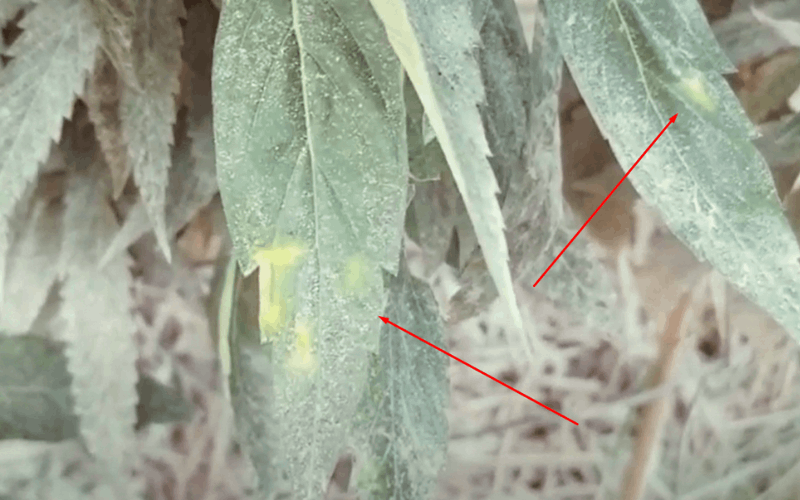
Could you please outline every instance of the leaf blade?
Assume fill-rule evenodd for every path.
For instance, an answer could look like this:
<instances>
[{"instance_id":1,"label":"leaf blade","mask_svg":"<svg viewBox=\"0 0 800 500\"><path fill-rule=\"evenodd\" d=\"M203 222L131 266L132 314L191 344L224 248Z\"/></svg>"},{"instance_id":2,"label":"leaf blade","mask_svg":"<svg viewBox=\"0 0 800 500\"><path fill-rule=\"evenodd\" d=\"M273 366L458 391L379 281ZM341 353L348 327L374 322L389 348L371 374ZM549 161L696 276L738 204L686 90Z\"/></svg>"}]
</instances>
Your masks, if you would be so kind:
<instances>
[{"instance_id":1,"label":"leaf blade","mask_svg":"<svg viewBox=\"0 0 800 500\"><path fill-rule=\"evenodd\" d=\"M491 154L478 108L485 98L479 67L471 52L480 40L473 19L476 14L463 2L426 3L415 0L370 0L383 22L392 45L414 85L445 155L468 212L486 260L491 275L511 315L512 323L520 334L528 356L533 356L528 339L522 332L522 317L517 304L508 263L508 248L504 232L505 227L497 197L499 186L487 158Z\"/></svg>"},{"instance_id":2,"label":"leaf blade","mask_svg":"<svg viewBox=\"0 0 800 500\"><path fill-rule=\"evenodd\" d=\"M57 141L60 135L62 120L70 115L74 97L82 91L86 75L94 62L94 56L100 40L99 35L83 2L75 0L48 0L39 3L19 24L25 31L5 53L15 58L0 72L0 95L5 104L0 111L0 179L5 194L0 198L0 283L4 282L8 244L8 219L26 187L36 176L40 162L44 161L53 141Z\"/></svg>"},{"instance_id":3,"label":"leaf blade","mask_svg":"<svg viewBox=\"0 0 800 500\"><path fill-rule=\"evenodd\" d=\"M670 17L648 5L619 1L582 3L580 10L576 2L545 2L553 17L558 39L579 89L621 163L631 165L674 113L680 117L628 177L644 199L658 208L670 229L689 246L698 258L709 261L738 288L777 319L789 331L800 336L800 310L787 299L800 291L797 242L782 211L766 164L751 142L754 129L719 71L723 68L698 62L667 42L666 30L675 33L682 31L681 16ZM678 8L670 1L659 4L670 13ZM715 170L716 165L729 166L729 170ZM590 29L576 30L584 22ZM601 30L597 21L602 19L605 27Z\"/></svg>"},{"instance_id":4,"label":"leaf blade","mask_svg":"<svg viewBox=\"0 0 800 500\"><path fill-rule=\"evenodd\" d=\"M383 324L381 332L381 350L372 357L369 385L365 391L351 436L354 447L361 452L360 461L367 463L356 481L358 488L369 493L371 498L383 498L395 500L408 500L430 498L434 492L437 476L446 461L447 439L447 421L445 413L448 397L447 358L437 351L399 331L391 325ZM432 343L440 345L444 342L443 328L434 299L427 285L411 276L403 258L397 278L388 276L390 292L390 301L385 313L392 320Z\"/></svg>"},{"instance_id":5,"label":"leaf blade","mask_svg":"<svg viewBox=\"0 0 800 500\"><path fill-rule=\"evenodd\" d=\"M280 419L280 453L298 498L318 498L345 437L366 377L368 351L377 349L378 336L373 313L386 305L380 268L396 273L408 174L401 69L367 0L315 2L297 0L290 3L245 1L228 4L222 15L215 48L214 101L218 181L238 260L247 276L259 265L262 309L273 316L263 318L274 330L263 332L272 342L276 411L292 417ZM295 255L295 261L281 263L277 257Z\"/></svg>"}]
</instances>

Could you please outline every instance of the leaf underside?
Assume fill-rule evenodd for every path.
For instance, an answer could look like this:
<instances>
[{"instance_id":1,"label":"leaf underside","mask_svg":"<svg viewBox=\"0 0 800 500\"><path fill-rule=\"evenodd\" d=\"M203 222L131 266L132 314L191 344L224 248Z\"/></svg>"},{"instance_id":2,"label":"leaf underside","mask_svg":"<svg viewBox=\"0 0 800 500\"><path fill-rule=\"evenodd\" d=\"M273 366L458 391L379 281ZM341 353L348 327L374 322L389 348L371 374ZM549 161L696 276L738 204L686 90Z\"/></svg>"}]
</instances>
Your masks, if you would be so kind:
<instances>
[{"instance_id":1,"label":"leaf underside","mask_svg":"<svg viewBox=\"0 0 800 500\"><path fill-rule=\"evenodd\" d=\"M574 0L545 2L566 61L586 103L622 165L632 165L675 112L679 117L628 177L646 201L658 209L667 225L701 259L712 265L795 336L800 336L800 304L795 300L800 294L800 250L782 210L767 166L751 141L754 130L722 74L735 70L713 37L699 5L693 0L674 0L662 2L634 2L623 0L580 2Z\"/></svg>"},{"instance_id":2,"label":"leaf underside","mask_svg":"<svg viewBox=\"0 0 800 500\"><path fill-rule=\"evenodd\" d=\"M228 3L221 17L215 50L214 83L214 122L219 186L237 258L247 276L260 264L260 287L270 296L261 295L284 319L270 323L274 330L261 332L271 340L275 393L274 409L279 415L279 462L286 470L296 499L319 498L343 442L368 374L367 352L378 349L377 314L386 304L381 269L396 273L408 177L401 69L379 21L366 0L308 1L244 1ZM291 274L269 259L288 255L299 249Z\"/></svg>"}]
</instances>

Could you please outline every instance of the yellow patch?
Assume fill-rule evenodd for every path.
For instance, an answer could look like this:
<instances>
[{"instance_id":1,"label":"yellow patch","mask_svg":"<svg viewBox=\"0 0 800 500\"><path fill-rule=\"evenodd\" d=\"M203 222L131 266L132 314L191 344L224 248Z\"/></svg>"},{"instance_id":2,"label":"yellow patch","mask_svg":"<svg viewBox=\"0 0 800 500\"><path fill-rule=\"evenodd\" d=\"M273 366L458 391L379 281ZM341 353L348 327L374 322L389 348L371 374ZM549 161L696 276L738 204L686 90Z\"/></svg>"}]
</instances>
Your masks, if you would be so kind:
<instances>
[{"instance_id":1,"label":"yellow patch","mask_svg":"<svg viewBox=\"0 0 800 500\"><path fill-rule=\"evenodd\" d=\"M297 320L294 332L295 334L294 344L289 354L287 361L287 368L296 375L300 375L309 376L315 372L318 366L312 329L308 322L304 320Z\"/></svg>"},{"instance_id":2,"label":"yellow patch","mask_svg":"<svg viewBox=\"0 0 800 500\"><path fill-rule=\"evenodd\" d=\"M253 255L253 259L259 267L259 321L261 340L262 344L274 339L286 325L288 304L283 291L287 275L299 264L299 259L306 251L300 246L293 243L280 246L257 249Z\"/></svg>"},{"instance_id":3,"label":"yellow patch","mask_svg":"<svg viewBox=\"0 0 800 500\"><path fill-rule=\"evenodd\" d=\"M367 259L361 254L356 254L348 259L346 263L343 275L344 281L344 287L346 290L353 291L363 290L366 286L367 280L366 272L368 268Z\"/></svg>"},{"instance_id":4,"label":"yellow patch","mask_svg":"<svg viewBox=\"0 0 800 500\"><path fill-rule=\"evenodd\" d=\"M701 73L695 72L694 74L686 76L680 79L679 86L683 94L690 98L694 102L698 104L708 111L713 111L716 107L716 99L709 93L707 88L708 84L706 80Z\"/></svg>"}]
</instances>

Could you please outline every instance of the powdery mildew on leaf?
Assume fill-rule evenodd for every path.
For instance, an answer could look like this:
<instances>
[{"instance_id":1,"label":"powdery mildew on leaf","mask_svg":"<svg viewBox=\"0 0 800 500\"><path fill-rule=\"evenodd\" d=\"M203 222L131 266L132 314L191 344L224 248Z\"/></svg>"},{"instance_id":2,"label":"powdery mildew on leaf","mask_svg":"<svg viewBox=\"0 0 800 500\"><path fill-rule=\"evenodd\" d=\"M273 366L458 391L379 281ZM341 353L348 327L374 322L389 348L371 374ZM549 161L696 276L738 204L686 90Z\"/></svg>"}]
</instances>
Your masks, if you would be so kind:
<instances>
[{"instance_id":1,"label":"powdery mildew on leaf","mask_svg":"<svg viewBox=\"0 0 800 500\"><path fill-rule=\"evenodd\" d=\"M8 337L0 336L0 392L3 396L0 400L0 434L4 439L25 439L47 441L57 441L78 437L78 421L72 411L72 403L70 393L70 378L62 352L63 347L52 341L31 335Z\"/></svg>"},{"instance_id":2,"label":"powdery mildew on leaf","mask_svg":"<svg viewBox=\"0 0 800 500\"><path fill-rule=\"evenodd\" d=\"M472 17L479 16L469 3L458 1L427 2L418 0L370 0L384 24L391 43L414 85L445 155L469 214L491 275L502 298L508 307L512 322L521 335L522 319L516 300L508 262L509 258L502 214L496 197L499 192L498 184L487 157L491 155L478 107L486 100L478 63L473 52L481 39ZM526 336L522 335L523 344L529 356L533 353Z\"/></svg>"},{"instance_id":3,"label":"powdery mildew on leaf","mask_svg":"<svg viewBox=\"0 0 800 500\"><path fill-rule=\"evenodd\" d=\"M445 411L448 398L447 366L448 358L436 350L388 324L383 324L379 352L371 355L370 380L362 398L351 436L351 444L356 451L360 472L353 480L358 489L368 494L367 498L394 500L411 500L432 498L438 474L444 464L446 456L448 427ZM390 320L436 345L444 345L443 328L433 296L427 284L411 276L403 258L398 277L387 276L390 290L390 301L385 313Z\"/></svg>"},{"instance_id":4,"label":"powdery mildew on leaf","mask_svg":"<svg viewBox=\"0 0 800 500\"><path fill-rule=\"evenodd\" d=\"M36 192L28 203L19 203L28 207L23 219L14 222L21 223L21 230L14 238L8 254L8 265L3 288L0 322L0 331L13 334L20 334L28 332L38 315L57 276L57 266L62 239L61 228L61 217L62 207L48 199L40 192Z\"/></svg>"},{"instance_id":5,"label":"powdery mildew on leaf","mask_svg":"<svg viewBox=\"0 0 800 500\"><path fill-rule=\"evenodd\" d=\"M214 148L210 115L198 123L191 122L189 132L192 141L184 141L178 148L174 148L171 155L172 166L168 174L169 180L166 196L166 212L165 216L167 235L171 238L194 217L198 211L209 203L218 191L214 158ZM153 229L153 224L147 214L147 210L143 201L139 200L127 215L125 221L105 251L100 262L101 267L114 257L121 254L132 244L142 236Z\"/></svg>"},{"instance_id":6,"label":"powdery mildew on leaf","mask_svg":"<svg viewBox=\"0 0 800 500\"><path fill-rule=\"evenodd\" d=\"M572 74L588 106L622 165L632 165L675 112L679 118L628 177L647 203L657 207L667 225L702 260L707 260L735 285L797 337L800 333L800 308L795 299L800 293L800 254L794 234L784 216L767 165L751 142L754 129L721 73L733 71L734 67L721 51L697 6L688 1L643 2L599 1L549 1L545 3Z\"/></svg>"},{"instance_id":7,"label":"powdery mildew on leaf","mask_svg":"<svg viewBox=\"0 0 800 500\"><path fill-rule=\"evenodd\" d=\"M85 99L90 119L94 123L96 135L112 177L112 189L114 199L118 199L130 175L130 164L128 160L128 147L123 134L119 107L124 89L124 85L110 58L102 51L98 56L94 71L89 81L87 92Z\"/></svg>"},{"instance_id":8,"label":"powdery mildew on leaf","mask_svg":"<svg viewBox=\"0 0 800 500\"><path fill-rule=\"evenodd\" d=\"M493 156L490 161L505 187L501 202L508 233L511 269L516 283L529 288L576 232L563 215L560 128L558 113L558 93L561 86L562 58L553 32L549 29L542 13L536 16L532 55L528 52L515 4L504 0L491 1L481 24L481 46L478 57L487 97L487 105L481 111ZM536 288L595 326L610 328L615 293L606 272L592 255L585 240L576 240L569 250L553 268L549 277ZM485 310L498 295L481 255L476 250L463 268L460 278L464 286L452 299L452 320L458 321L472 317Z\"/></svg>"},{"instance_id":9,"label":"powdery mildew on leaf","mask_svg":"<svg viewBox=\"0 0 800 500\"><path fill-rule=\"evenodd\" d=\"M291 300L272 302L288 306L269 347L274 361L274 410L278 413L278 463L284 467L296 499L319 498L343 443L367 377L367 352L378 349L376 313L386 307L381 270L396 273L408 176L401 67L388 42L382 26L367 0L308 1L235 1L225 5L217 35L213 80L215 142L220 190L237 257L247 276L254 270L256 250L276 250L291 244L305 249L292 272L275 292ZM342 286L355 257L360 264L359 287Z\"/></svg>"},{"instance_id":10,"label":"powdery mildew on leaf","mask_svg":"<svg viewBox=\"0 0 800 500\"><path fill-rule=\"evenodd\" d=\"M113 491L97 465L92 463L78 440L68 439L55 443L17 439L5 439L0 442L0 498L27 500L28 499L97 500L113 498Z\"/></svg>"},{"instance_id":11,"label":"powdery mildew on leaf","mask_svg":"<svg viewBox=\"0 0 800 500\"><path fill-rule=\"evenodd\" d=\"M14 57L5 68L0 69L0 128L0 184L3 188L3 194L0 198L0 283L4 282L8 244L8 220L27 186L36 176L40 162L44 161L53 141L57 141L61 131L62 120L70 114L76 94L82 91L87 71L91 69L100 37L83 2L79 0L44 0L34 7L20 23L23 33L5 53Z\"/></svg>"},{"instance_id":12,"label":"powdery mildew on leaf","mask_svg":"<svg viewBox=\"0 0 800 500\"><path fill-rule=\"evenodd\" d=\"M135 387L137 376L135 365L137 349L133 336L136 328L131 311L133 306L129 287L131 279L125 256L118 256L100 270L96 263L117 230L116 218L106 200L111 192L104 175L105 165L96 163L82 172L73 173L65 202L64 229L65 238L60 267L64 277L61 314L64 320L63 339L67 344L65 352L73 379L72 390L76 413L79 417L81 434L91 454L105 465L107 472L117 480L118 498L133 498L134 492L131 471L135 466L136 444L134 432L137 398Z\"/></svg>"},{"instance_id":13,"label":"powdery mildew on leaf","mask_svg":"<svg viewBox=\"0 0 800 500\"><path fill-rule=\"evenodd\" d=\"M512 248L512 255L538 255L537 259L528 265L526 259L517 270L520 281L527 286L536 280L569 241L583 222L575 220L565 214L563 209L561 142L558 96L561 85L563 59L555 35L540 5L536 18L532 47L533 95L531 122L533 132L531 157L528 166L528 173L536 181L536 188L527 190L524 182L511 182L512 189L534 193L539 200L527 199L523 195L522 213L539 203L539 215L529 218L522 217L509 227L527 226L534 219L533 227L550 228L542 231L547 236L536 243L523 238L520 245ZM537 287L551 299L566 306L576 314L584 317L591 326L614 329L617 315L613 309L617 297L607 272L592 253L588 242L579 236L570 246ZM538 252L532 252L531 244L537 246L545 242ZM510 201L516 197L509 195ZM509 210L513 202L509 201ZM518 232L512 229L511 234Z\"/></svg>"},{"instance_id":14,"label":"powdery mildew on leaf","mask_svg":"<svg viewBox=\"0 0 800 500\"><path fill-rule=\"evenodd\" d=\"M178 76L181 68L181 53L182 35L178 17L185 17L183 3L178 0L164 0L156 2L139 2L136 7L131 56L136 82L127 82L120 105L120 111L123 129L128 145L128 156L131 168L149 217L153 224L159 245L169 262L171 255L165 220L165 203L169 169L171 165L170 147L173 143L173 124L176 116L175 97L180 87Z\"/></svg>"}]
</instances>

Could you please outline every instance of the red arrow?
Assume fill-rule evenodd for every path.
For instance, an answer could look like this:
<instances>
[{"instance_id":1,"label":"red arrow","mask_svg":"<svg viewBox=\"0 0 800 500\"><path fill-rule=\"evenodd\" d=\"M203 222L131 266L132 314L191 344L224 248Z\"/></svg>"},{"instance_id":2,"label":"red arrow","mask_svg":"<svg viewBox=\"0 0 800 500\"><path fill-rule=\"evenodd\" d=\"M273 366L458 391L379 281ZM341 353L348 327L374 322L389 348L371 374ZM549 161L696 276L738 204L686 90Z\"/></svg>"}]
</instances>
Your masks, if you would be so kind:
<instances>
[{"instance_id":1,"label":"red arrow","mask_svg":"<svg viewBox=\"0 0 800 500\"><path fill-rule=\"evenodd\" d=\"M605 203L646 154L667 129L670 125L674 123L678 115L677 113L670 118L669 122L661 131L645 150L642 154L630 168L588 219L567 244L553 261L536 281L532 287L536 287L541 280L545 275L587 225L589 222Z\"/></svg>"},{"instance_id":2,"label":"red arrow","mask_svg":"<svg viewBox=\"0 0 800 500\"><path fill-rule=\"evenodd\" d=\"M384 323L389 324L412 336L428 345L467 366L487 377L542 407L556 414L574 424L579 425L577 422L569 418L536 400L516 389L479 369L431 343L411 332L390 321L389 318L380 316L379 317Z\"/></svg>"}]
</instances>

